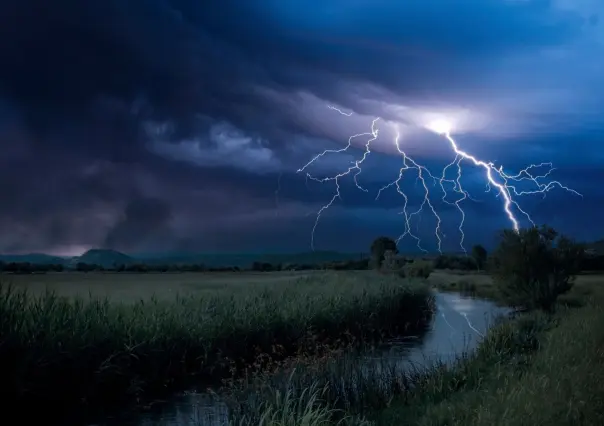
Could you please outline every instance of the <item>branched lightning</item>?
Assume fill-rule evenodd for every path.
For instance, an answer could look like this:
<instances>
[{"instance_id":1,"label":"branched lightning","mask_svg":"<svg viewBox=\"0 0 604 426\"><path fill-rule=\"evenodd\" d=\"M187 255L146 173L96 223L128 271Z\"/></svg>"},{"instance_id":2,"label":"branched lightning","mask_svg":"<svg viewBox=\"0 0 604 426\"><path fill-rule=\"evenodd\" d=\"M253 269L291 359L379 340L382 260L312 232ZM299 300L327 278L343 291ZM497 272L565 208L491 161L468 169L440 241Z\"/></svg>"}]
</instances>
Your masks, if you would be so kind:
<instances>
[{"instance_id":1,"label":"branched lightning","mask_svg":"<svg viewBox=\"0 0 604 426\"><path fill-rule=\"evenodd\" d=\"M465 236L463 228L466 216L461 204L465 200L475 201L463 187L461 181L463 173L462 163L466 162L483 169L486 182L486 192L496 190L496 196L502 199L502 208L514 230L518 231L521 225L514 210L525 217L532 226L534 223L529 214L520 207L515 197L538 194L546 195L551 189L560 188L579 196L578 192L556 181L543 182L554 170L552 163L533 164L513 175L506 173L502 166L497 167L494 163L482 160L462 150L452 136L449 127L444 123L437 123L433 126L427 128L443 136L455 156L453 160L444 167L440 176L435 176L424 166L418 163L401 148L400 135L397 128L393 143L402 160L397 178L378 190L375 198L377 201L384 190L394 187L403 200L403 207L400 213L404 218L404 229L396 241L398 243L407 236L415 240L419 249L428 252L422 247L420 238L412 232L411 223L413 218L418 217L426 209L434 216L436 223L434 233L437 243L438 252L441 252L443 234L441 228L442 221L431 199L430 186L438 185L442 193L441 201L456 208L459 212L461 217L458 228L461 236L459 245L465 253L464 240ZM350 136L345 147L338 149L328 149L318 154L296 172L306 172L306 178L322 183L330 181L335 182L336 190L329 202L321 207L317 213L311 235L311 246L314 251L314 238L316 229L323 213L332 206L337 199L341 199L340 180L351 174L355 185L360 191L369 192L357 182L362 170L362 165L371 153L371 144L379 137L378 118L372 120L370 131ZM311 165L327 154L335 154L347 152L352 146L353 139L367 137L362 156L343 172L328 177L318 178L310 174L307 170ZM417 174L416 183L421 186L423 197L419 207L413 211L408 210L409 197L400 186L403 178L409 171ZM520 190L516 185L524 180L534 186L531 190ZM352 116L353 112L345 112L334 106L328 105L328 108L348 117ZM548 167L547 171L542 174L531 174L532 169L542 169ZM447 178L447 172L451 169L455 169L455 178ZM452 193L457 195L454 200L449 200ZM451 191L447 191L446 185L451 187Z\"/></svg>"}]
</instances>

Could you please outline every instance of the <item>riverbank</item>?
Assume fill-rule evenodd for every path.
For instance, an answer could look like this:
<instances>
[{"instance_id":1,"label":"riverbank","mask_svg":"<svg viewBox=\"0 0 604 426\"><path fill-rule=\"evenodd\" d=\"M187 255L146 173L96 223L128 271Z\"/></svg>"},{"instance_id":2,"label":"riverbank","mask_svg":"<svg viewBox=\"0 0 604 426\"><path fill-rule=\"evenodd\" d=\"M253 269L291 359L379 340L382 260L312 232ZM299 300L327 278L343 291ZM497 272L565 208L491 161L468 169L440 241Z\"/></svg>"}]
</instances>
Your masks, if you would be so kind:
<instances>
[{"instance_id":1,"label":"riverbank","mask_svg":"<svg viewBox=\"0 0 604 426\"><path fill-rule=\"evenodd\" d=\"M604 312L601 305L590 305L579 309L564 309L553 317L536 314L529 314L497 329L490 333L475 355L461 361L454 369L434 372L420 382L418 392L392 400L391 406L373 417L377 425L517 426L522 425L604 425Z\"/></svg>"},{"instance_id":2,"label":"riverbank","mask_svg":"<svg viewBox=\"0 0 604 426\"><path fill-rule=\"evenodd\" d=\"M290 282L264 286L256 284L251 292L230 292L227 286L211 295L178 297L172 301L145 298L140 302L122 303L105 298L75 299L48 293L35 297L23 291L4 286L0 287L0 378L0 393L5 406L18 410L24 407L36 407L36 412L43 409L47 417L66 412L99 412L128 402L135 403L186 385L191 382L210 383L278 366L280 361L293 356L315 356L334 348L375 342L421 328L433 312L432 299L428 286L421 282L402 281L397 277L349 273L327 273L298 278Z\"/></svg>"},{"instance_id":3,"label":"riverbank","mask_svg":"<svg viewBox=\"0 0 604 426\"><path fill-rule=\"evenodd\" d=\"M432 287L442 292L449 292L458 293L469 296L483 298L491 300L499 304L505 304L491 276L485 273L469 273L466 271L435 271L430 275L429 282ZM558 304L563 306L576 307L584 306L594 292L604 293L604 290L601 290L604 285L604 275L587 273L578 276L574 286L568 294L561 295L558 300ZM596 297L600 297L604 298L604 295L596 294Z\"/></svg>"},{"instance_id":4,"label":"riverbank","mask_svg":"<svg viewBox=\"0 0 604 426\"><path fill-rule=\"evenodd\" d=\"M328 424L343 420L345 424L358 425L480 426L556 425L604 425L604 277L579 277L576 287L561 302L555 315L548 315L537 312L528 313L493 327L476 351L460 357L454 367L441 363L411 371L399 371L387 368L388 360L383 360L385 367L361 376L352 368L348 374L339 376L340 386L334 386L320 378L301 386L293 380L278 392L265 392L267 403L244 418L248 425L285 425ZM355 399L343 398L336 390L346 388Z\"/></svg>"}]
</instances>

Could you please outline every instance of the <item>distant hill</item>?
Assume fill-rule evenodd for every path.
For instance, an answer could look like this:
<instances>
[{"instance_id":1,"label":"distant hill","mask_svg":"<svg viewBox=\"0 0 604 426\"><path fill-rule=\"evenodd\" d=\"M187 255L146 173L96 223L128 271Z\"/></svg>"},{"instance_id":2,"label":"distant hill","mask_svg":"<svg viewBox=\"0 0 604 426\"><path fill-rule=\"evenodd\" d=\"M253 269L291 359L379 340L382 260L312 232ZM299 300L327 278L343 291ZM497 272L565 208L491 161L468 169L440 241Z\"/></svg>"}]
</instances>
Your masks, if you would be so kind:
<instances>
[{"instance_id":1,"label":"distant hill","mask_svg":"<svg viewBox=\"0 0 604 426\"><path fill-rule=\"evenodd\" d=\"M80 256L70 257L55 256L39 253L16 255L0 255L0 262L28 262L34 264L61 264L68 267L74 267L78 262L101 265L106 268L110 268L116 265L130 265L136 263L142 263L150 265L181 265L202 264L208 267L227 267L236 266L242 268L249 268L253 262L262 262L274 264L319 264L323 263L356 260L362 259L366 255L361 253L346 253L331 251L323 251L292 253L202 253L176 252L145 254L133 254L129 255L112 249L91 249Z\"/></svg>"},{"instance_id":2,"label":"distant hill","mask_svg":"<svg viewBox=\"0 0 604 426\"><path fill-rule=\"evenodd\" d=\"M91 249L80 256L75 257L71 259L71 264L74 265L78 263L94 264L109 268L115 265L128 265L136 262L136 260L126 254L110 249Z\"/></svg>"},{"instance_id":3,"label":"distant hill","mask_svg":"<svg viewBox=\"0 0 604 426\"><path fill-rule=\"evenodd\" d=\"M67 264L71 258L49 255L41 253L30 253L28 254L18 254L20 255L10 254L0 255L0 262L11 263L11 262L20 263L43 264L43 265L54 264L59 264L63 265Z\"/></svg>"}]
</instances>

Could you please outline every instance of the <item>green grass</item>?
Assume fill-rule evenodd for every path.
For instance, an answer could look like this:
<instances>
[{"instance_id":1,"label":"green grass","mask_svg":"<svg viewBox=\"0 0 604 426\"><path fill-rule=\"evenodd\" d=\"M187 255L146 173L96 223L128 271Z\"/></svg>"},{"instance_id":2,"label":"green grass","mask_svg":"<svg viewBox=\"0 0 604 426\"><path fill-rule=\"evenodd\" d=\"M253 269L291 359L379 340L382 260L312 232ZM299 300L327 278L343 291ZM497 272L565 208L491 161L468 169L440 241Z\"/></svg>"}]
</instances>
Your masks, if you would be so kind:
<instances>
[{"instance_id":1,"label":"green grass","mask_svg":"<svg viewBox=\"0 0 604 426\"><path fill-rule=\"evenodd\" d=\"M249 291L242 291L240 282L231 293L227 285L201 295L164 297L124 303L95 296L87 299L61 296L55 293L29 293L22 289L3 286L0 290L0 392L7 407L16 407L22 404L54 412L98 409L156 394L182 386L191 380L210 382L259 369L272 368L279 360L296 355L317 355L323 348L375 341L413 329L431 314L432 301L426 284L400 280L395 277L364 273L326 273L299 277L292 281L250 285Z\"/></svg>"},{"instance_id":2,"label":"green grass","mask_svg":"<svg viewBox=\"0 0 604 426\"><path fill-rule=\"evenodd\" d=\"M114 301L129 303L135 303L143 299L148 299L152 296L164 301L173 301L176 294L184 294L203 297L214 296L218 293L231 295L239 293L248 293L258 288L279 287L297 278L308 277L322 273L318 271L246 272L224 272L216 273L210 272L198 273L178 272L142 274L138 273L92 272L87 273L75 272L18 275L8 274L0 274L0 281L13 284L17 289L26 289L34 295L44 294L48 289L62 296L87 298L91 295L100 298L110 297Z\"/></svg>"},{"instance_id":3,"label":"green grass","mask_svg":"<svg viewBox=\"0 0 604 426\"><path fill-rule=\"evenodd\" d=\"M485 274L479 273L468 273L467 271L459 272L451 272L436 271L431 274L429 280L432 285L440 291L447 292L458 292L465 295L487 298L492 300L499 301L499 295L491 277Z\"/></svg>"},{"instance_id":4,"label":"green grass","mask_svg":"<svg viewBox=\"0 0 604 426\"><path fill-rule=\"evenodd\" d=\"M536 348L536 334L552 326L547 317L536 315L501 324L493 329L488 337L474 354L461 354L454 368L442 362L431 362L427 359L424 365L410 365L403 369L397 364L398 360L379 352L374 355L372 363L367 363L365 357L351 356L339 356L320 364L302 365L287 378L269 376L247 385L245 390L230 397L234 413L244 413L245 424L252 425L260 423L267 410L285 418L294 418L293 414L284 412L293 408L307 407L311 400L318 411L331 413L331 421L380 423L386 425L395 424L414 425L419 421L429 405L446 401L462 391L483 382L492 369L493 364L512 360L516 362ZM289 403L285 405L281 395L289 395ZM241 423L241 418L235 414L235 423ZM300 423L291 423L301 425L305 424L300 418Z\"/></svg>"},{"instance_id":5,"label":"green grass","mask_svg":"<svg viewBox=\"0 0 604 426\"><path fill-rule=\"evenodd\" d=\"M528 317L491 333L476 355L460 363L455 370L439 372L423 384L419 393L411 398L398 400L377 416L377 424L390 425L510 426L533 425L604 425L604 317L602 306L590 306L571 312L564 312L553 318Z\"/></svg>"},{"instance_id":6,"label":"green grass","mask_svg":"<svg viewBox=\"0 0 604 426\"><path fill-rule=\"evenodd\" d=\"M273 383L255 389L263 394L264 404L259 407L249 403L245 425L262 424L263 414L269 411L273 418L287 418L287 426L303 426L309 424L310 414L298 418L290 412L293 408L312 406L332 423L357 424L371 424L379 426L445 426L604 425L604 279L600 276L581 276L573 290L562 299L555 316L533 311L494 326L474 353L461 355L453 367L442 364L405 371L389 368L389 359L383 359L380 368L375 368L365 375L361 374L360 363L340 358L312 373L302 372L281 383ZM274 395L290 395L287 405ZM482 277L483 289L489 285Z\"/></svg>"}]
</instances>

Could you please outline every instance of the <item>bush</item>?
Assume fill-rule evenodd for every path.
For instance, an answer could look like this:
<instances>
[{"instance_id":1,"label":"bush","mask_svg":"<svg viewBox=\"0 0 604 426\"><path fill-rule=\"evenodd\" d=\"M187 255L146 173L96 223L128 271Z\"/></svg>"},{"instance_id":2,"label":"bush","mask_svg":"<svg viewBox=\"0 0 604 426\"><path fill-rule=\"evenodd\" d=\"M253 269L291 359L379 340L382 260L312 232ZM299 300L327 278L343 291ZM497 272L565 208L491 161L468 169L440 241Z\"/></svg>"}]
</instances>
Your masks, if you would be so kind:
<instances>
[{"instance_id":1,"label":"bush","mask_svg":"<svg viewBox=\"0 0 604 426\"><path fill-rule=\"evenodd\" d=\"M504 231L501 235L501 241L493 256L493 274L496 286L505 300L512 306L530 309L540 308L546 311L553 310L557 297L571 290L576 275L579 270L584 249L566 237L560 235L552 228L544 226L540 228L534 227L517 232L509 230Z\"/></svg>"}]
</instances>

